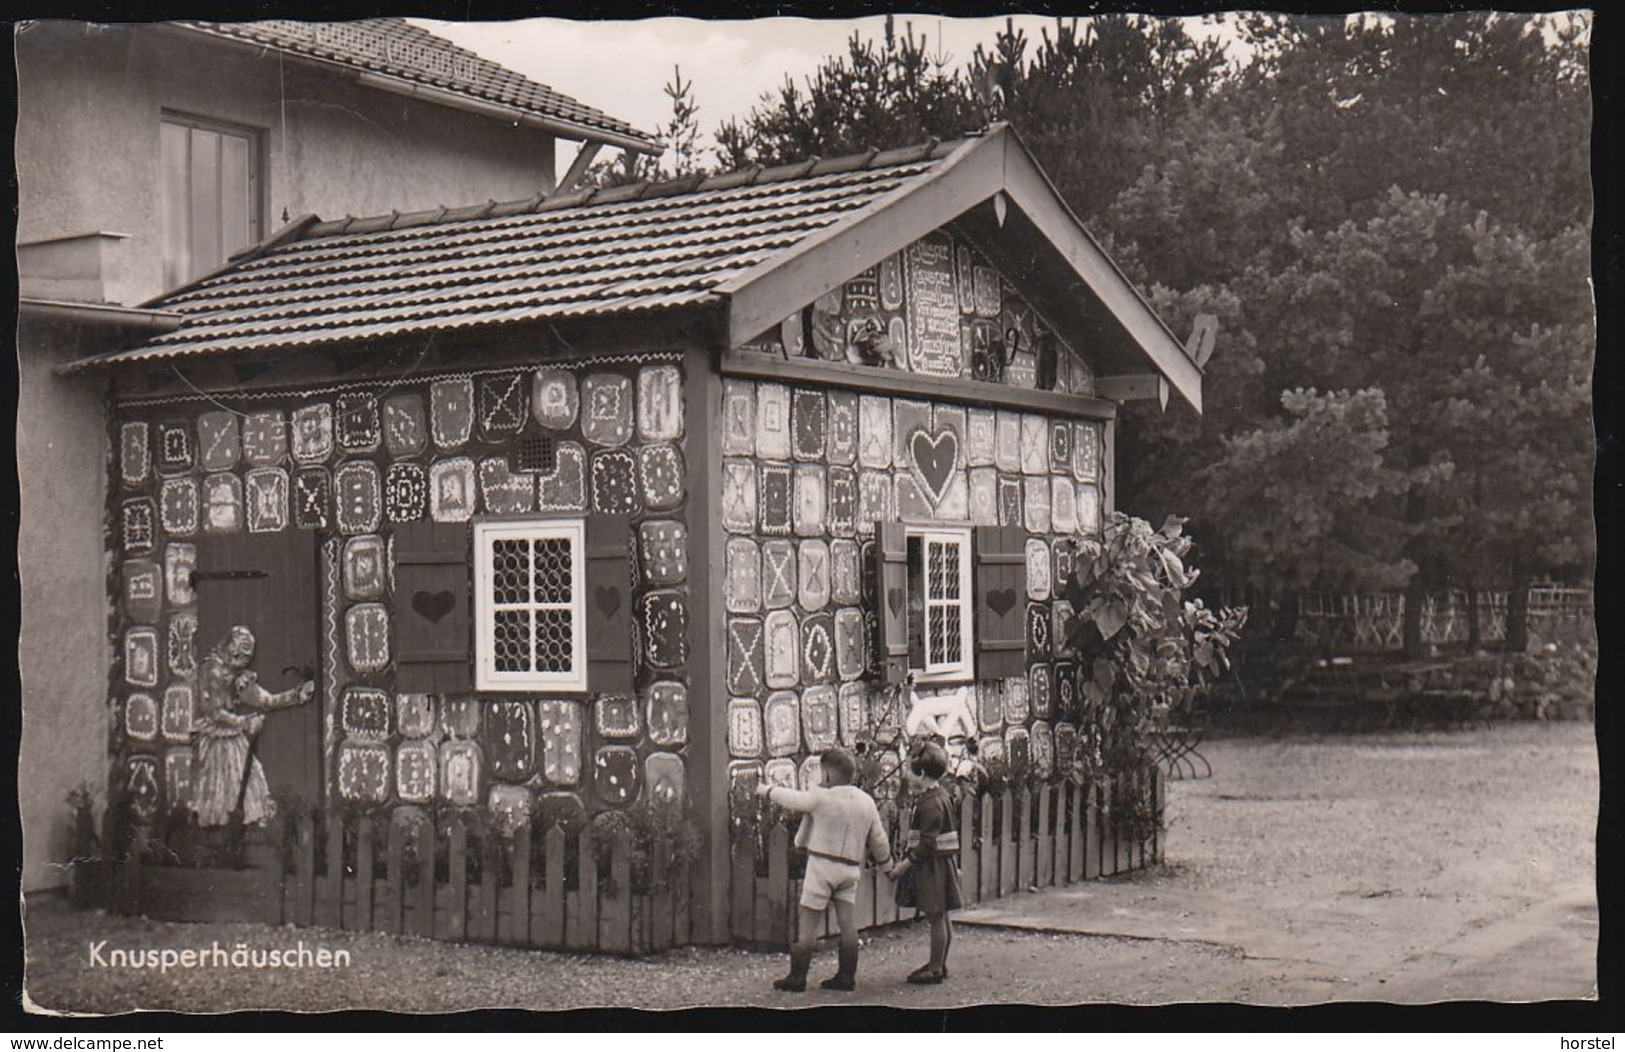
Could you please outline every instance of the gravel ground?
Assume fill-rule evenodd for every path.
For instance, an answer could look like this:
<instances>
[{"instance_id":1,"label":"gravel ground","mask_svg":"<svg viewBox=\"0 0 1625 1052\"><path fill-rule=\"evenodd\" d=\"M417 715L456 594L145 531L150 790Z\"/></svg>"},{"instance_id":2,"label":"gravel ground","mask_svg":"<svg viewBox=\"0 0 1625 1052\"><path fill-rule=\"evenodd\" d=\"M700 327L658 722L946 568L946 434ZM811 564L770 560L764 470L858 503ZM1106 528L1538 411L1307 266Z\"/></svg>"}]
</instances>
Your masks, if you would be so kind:
<instances>
[{"instance_id":1,"label":"gravel ground","mask_svg":"<svg viewBox=\"0 0 1625 1052\"><path fill-rule=\"evenodd\" d=\"M1237 904L1208 923L1245 927L1248 903L1267 907L1289 952L1259 953L1244 940L1202 938L1202 916L1192 918L1192 938L1120 938L958 926L948 984L910 987L901 978L925 958L925 929L917 923L877 933L865 943L858 995L773 993L768 983L784 970L784 957L729 949L687 949L635 960L441 943L394 936L244 925L178 925L71 910L50 900L31 906L26 919L26 995L34 1007L98 1014L154 1008L203 1013L268 1007L321 1012L354 1007L433 1013L485 1007L548 1009L616 1006L671 1009L705 1005L785 1007L861 1002L924 1009L990 1003L1147 1005L1180 1002L1312 1003L1389 991L1404 1001L1586 995L1573 976L1595 976L1594 848L1599 771L1591 724L1516 724L1462 733L1214 742L1205 750L1216 771L1211 779L1170 782L1168 864L1154 872L1091 885L1088 894L1150 904L1172 916ZM317 946L350 952L349 968L267 971L231 968L157 972L95 966L89 947L102 939L107 950L245 944L257 949ZM1578 928L1553 949L1545 929L1559 923ZM827 949L813 966L815 979L834 969ZM1562 981L1554 994L1536 981L1548 972ZM1538 913L1553 902L1567 904L1560 919ZM1589 939L1591 960L1568 960Z\"/></svg>"}]
</instances>

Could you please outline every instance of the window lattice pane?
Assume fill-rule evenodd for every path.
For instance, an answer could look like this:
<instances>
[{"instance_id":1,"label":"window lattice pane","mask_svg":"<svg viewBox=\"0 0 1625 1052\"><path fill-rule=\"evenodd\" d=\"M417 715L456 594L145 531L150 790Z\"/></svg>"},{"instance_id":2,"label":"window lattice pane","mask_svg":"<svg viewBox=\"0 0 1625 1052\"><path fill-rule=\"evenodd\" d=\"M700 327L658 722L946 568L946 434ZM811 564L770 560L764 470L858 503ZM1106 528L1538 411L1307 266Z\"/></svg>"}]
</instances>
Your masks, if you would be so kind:
<instances>
[{"instance_id":1,"label":"window lattice pane","mask_svg":"<svg viewBox=\"0 0 1625 1052\"><path fill-rule=\"evenodd\" d=\"M537 672L566 673L573 671L572 661L573 645L573 613L567 609L545 609L536 611L535 654L535 668Z\"/></svg>"},{"instance_id":2,"label":"window lattice pane","mask_svg":"<svg viewBox=\"0 0 1625 1052\"><path fill-rule=\"evenodd\" d=\"M501 610L494 613L494 667L497 672L528 672L532 669L531 657L532 645L531 611L527 610Z\"/></svg>"},{"instance_id":3,"label":"window lattice pane","mask_svg":"<svg viewBox=\"0 0 1625 1052\"><path fill-rule=\"evenodd\" d=\"M559 537L535 540L534 561L534 590L536 603L567 604L571 602L571 559L570 542L568 538Z\"/></svg>"},{"instance_id":4,"label":"window lattice pane","mask_svg":"<svg viewBox=\"0 0 1625 1052\"><path fill-rule=\"evenodd\" d=\"M529 585L530 573L529 541L524 539L494 541L492 548L492 602L497 605L509 605L524 604L531 601Z\"/></svg>"},{"instance_id":5,"label":"window lattice pane","mask_svg":"<svg viewBox=\"0 0 1625 1052\"><path fill-rule=\"evenodd\" d=\"M947 664L957 664L963 659L961 623L962 611L958 604L941 608L943 616L943 635L941 655L939 660Z\"/></svg>"},{"instance_id":6,"label":"window lattice pane","mask_svg":"<svg viewBox=\"0 0 1625 1052\"><path fill-rule=\"evenodd\" d=\"M957 545L933 541L930 546L930 597L934 599L958 599L960 595L959 564L959 551Z\"/></svg>"}]
</instances>

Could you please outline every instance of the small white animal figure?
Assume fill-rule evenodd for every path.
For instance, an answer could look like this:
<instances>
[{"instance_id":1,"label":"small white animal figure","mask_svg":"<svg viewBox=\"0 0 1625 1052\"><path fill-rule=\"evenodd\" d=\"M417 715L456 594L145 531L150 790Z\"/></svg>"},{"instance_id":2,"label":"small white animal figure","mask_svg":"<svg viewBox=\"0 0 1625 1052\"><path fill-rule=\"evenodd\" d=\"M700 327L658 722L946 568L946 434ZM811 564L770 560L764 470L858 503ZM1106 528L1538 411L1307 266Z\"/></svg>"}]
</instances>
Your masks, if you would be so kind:
<instances>
[{"instance_id":1,"label":"small white animal figure","mask_svg":"<svg viewBox=\"0 0 1625 1052\"><path fill-rule=\"evenodd\" d=\"M957 735L972 736L977 732L975 719L967 688L924 695L910 687L912 695L909 711L905 721L905 730L908 736L935 735L947 740Z\"/></svg>"}]
</instances>

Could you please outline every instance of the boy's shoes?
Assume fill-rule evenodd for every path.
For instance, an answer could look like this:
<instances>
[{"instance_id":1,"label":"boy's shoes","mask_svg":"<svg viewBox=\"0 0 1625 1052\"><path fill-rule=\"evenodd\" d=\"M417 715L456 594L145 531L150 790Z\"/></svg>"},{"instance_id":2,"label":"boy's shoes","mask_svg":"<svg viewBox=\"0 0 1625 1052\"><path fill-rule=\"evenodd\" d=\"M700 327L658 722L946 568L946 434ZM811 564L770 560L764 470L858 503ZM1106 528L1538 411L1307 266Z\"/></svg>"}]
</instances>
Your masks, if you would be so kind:
<instances>
[{"instance_id":1,"label":"boy's shoes","mask_svg":"<svg viewBox=\"0 0 1625 1052\"><path fill-rule=\"evenodd\" d=\"M927 964L917 969L907 976L907 982L913 984L929 985L940 984L946 976L945 970L934 970Z\"/></svg>"},{"instance_id":2,"label":"boy's shoes","mask_svg":"<svg viewBox=\"0 0 1625 1052\"><path fill-rule=\"evenodd\" d=\"M806 988L806 980L805 975L799 976L793 974L776 980L772 984L774 989L789 992L804 992Z\"/></svg>"},{"instance_id":3,"label":"boy's shoes","mask_svg":"<svg viewBox=\"0 0 1625 1052\"><path fill-rule=\"evenodd\" d=\"M820 987L827 990L849 992L855 990L855 978L837 974L821 982Z\"/></svg>"},{"instance_id":4,"label":"boy's shoes","mask_svg":"<svg viewBox=\"0 0 1625 1052\"><path fill-rule=\"evenodd\" d=\"M855 990L855 978L859 955L859 947L843 947L838 949L838 969L835 975L821 983L821 988L828 990L848 992Z\"/></svg>"},{"instance_id":5,"label":"boy's shoes","mask_svg":"<svg viewBox=\"0 0 1625 1052\"><path fill-rule=\"evenodd\" d=\"M803 949L793 945L790 956L790 970L787 976L774 981L773 988L784 992L804 992L806 988L807 976L813 952L810 946Z\"/></svg>"}]
</instances>

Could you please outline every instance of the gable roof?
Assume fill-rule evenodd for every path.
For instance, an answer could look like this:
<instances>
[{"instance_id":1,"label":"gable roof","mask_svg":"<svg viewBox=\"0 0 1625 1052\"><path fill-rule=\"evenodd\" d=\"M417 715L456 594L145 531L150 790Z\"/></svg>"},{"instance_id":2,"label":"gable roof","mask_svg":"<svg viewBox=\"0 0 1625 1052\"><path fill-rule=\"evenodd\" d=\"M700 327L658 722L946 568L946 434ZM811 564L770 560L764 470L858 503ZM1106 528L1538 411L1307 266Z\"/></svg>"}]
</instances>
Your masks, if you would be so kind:
<instances>
[{"instance_id":1,"label":"gable roof","mask_svg":"<svg viewBox=\"0 0 1625 1052\"><path fill-rule=\"evenodd\" d=\"M374 18L337 22L274 20L234 22L184 20L173 24L198 33L280 51L298 57L347 67L373 79L374 86L407 92L437 102L440 94L510 111L511 116L530 118L563 137L603 142L638 152L659 152L662 146L654 137L546 85L536 82L401 18Z\"/></svg>"},{"instance_id":2,"label":"gable roof","mask_svg":"<svg viewBox=\"0 0 1625 1052\"><path fill-rule=\"evenodd\" d=\"M680 307L726 309L731 346L753 339L826 291L946 223L960 221L984 233L983 248L1000 239L1006 213L978 207L1003 193L1020 250L1005 265L1052 291L1041 308L1074 333L1089 325L1090 345L1119 367L1155 368L1199 411L1201 370L1065 206L1008 127L958 141L659 184L641 184L460 209L324 222L310 218L279 233L258 250L148 305L183 314L182 327L132 350L77 362L74 367L176 360L240 351L285 352L395 335L439 332L528 321L620 315ZM1048 241L1051 252L1033 253L1038 240Z\"/></svg>"}]
</instances>

